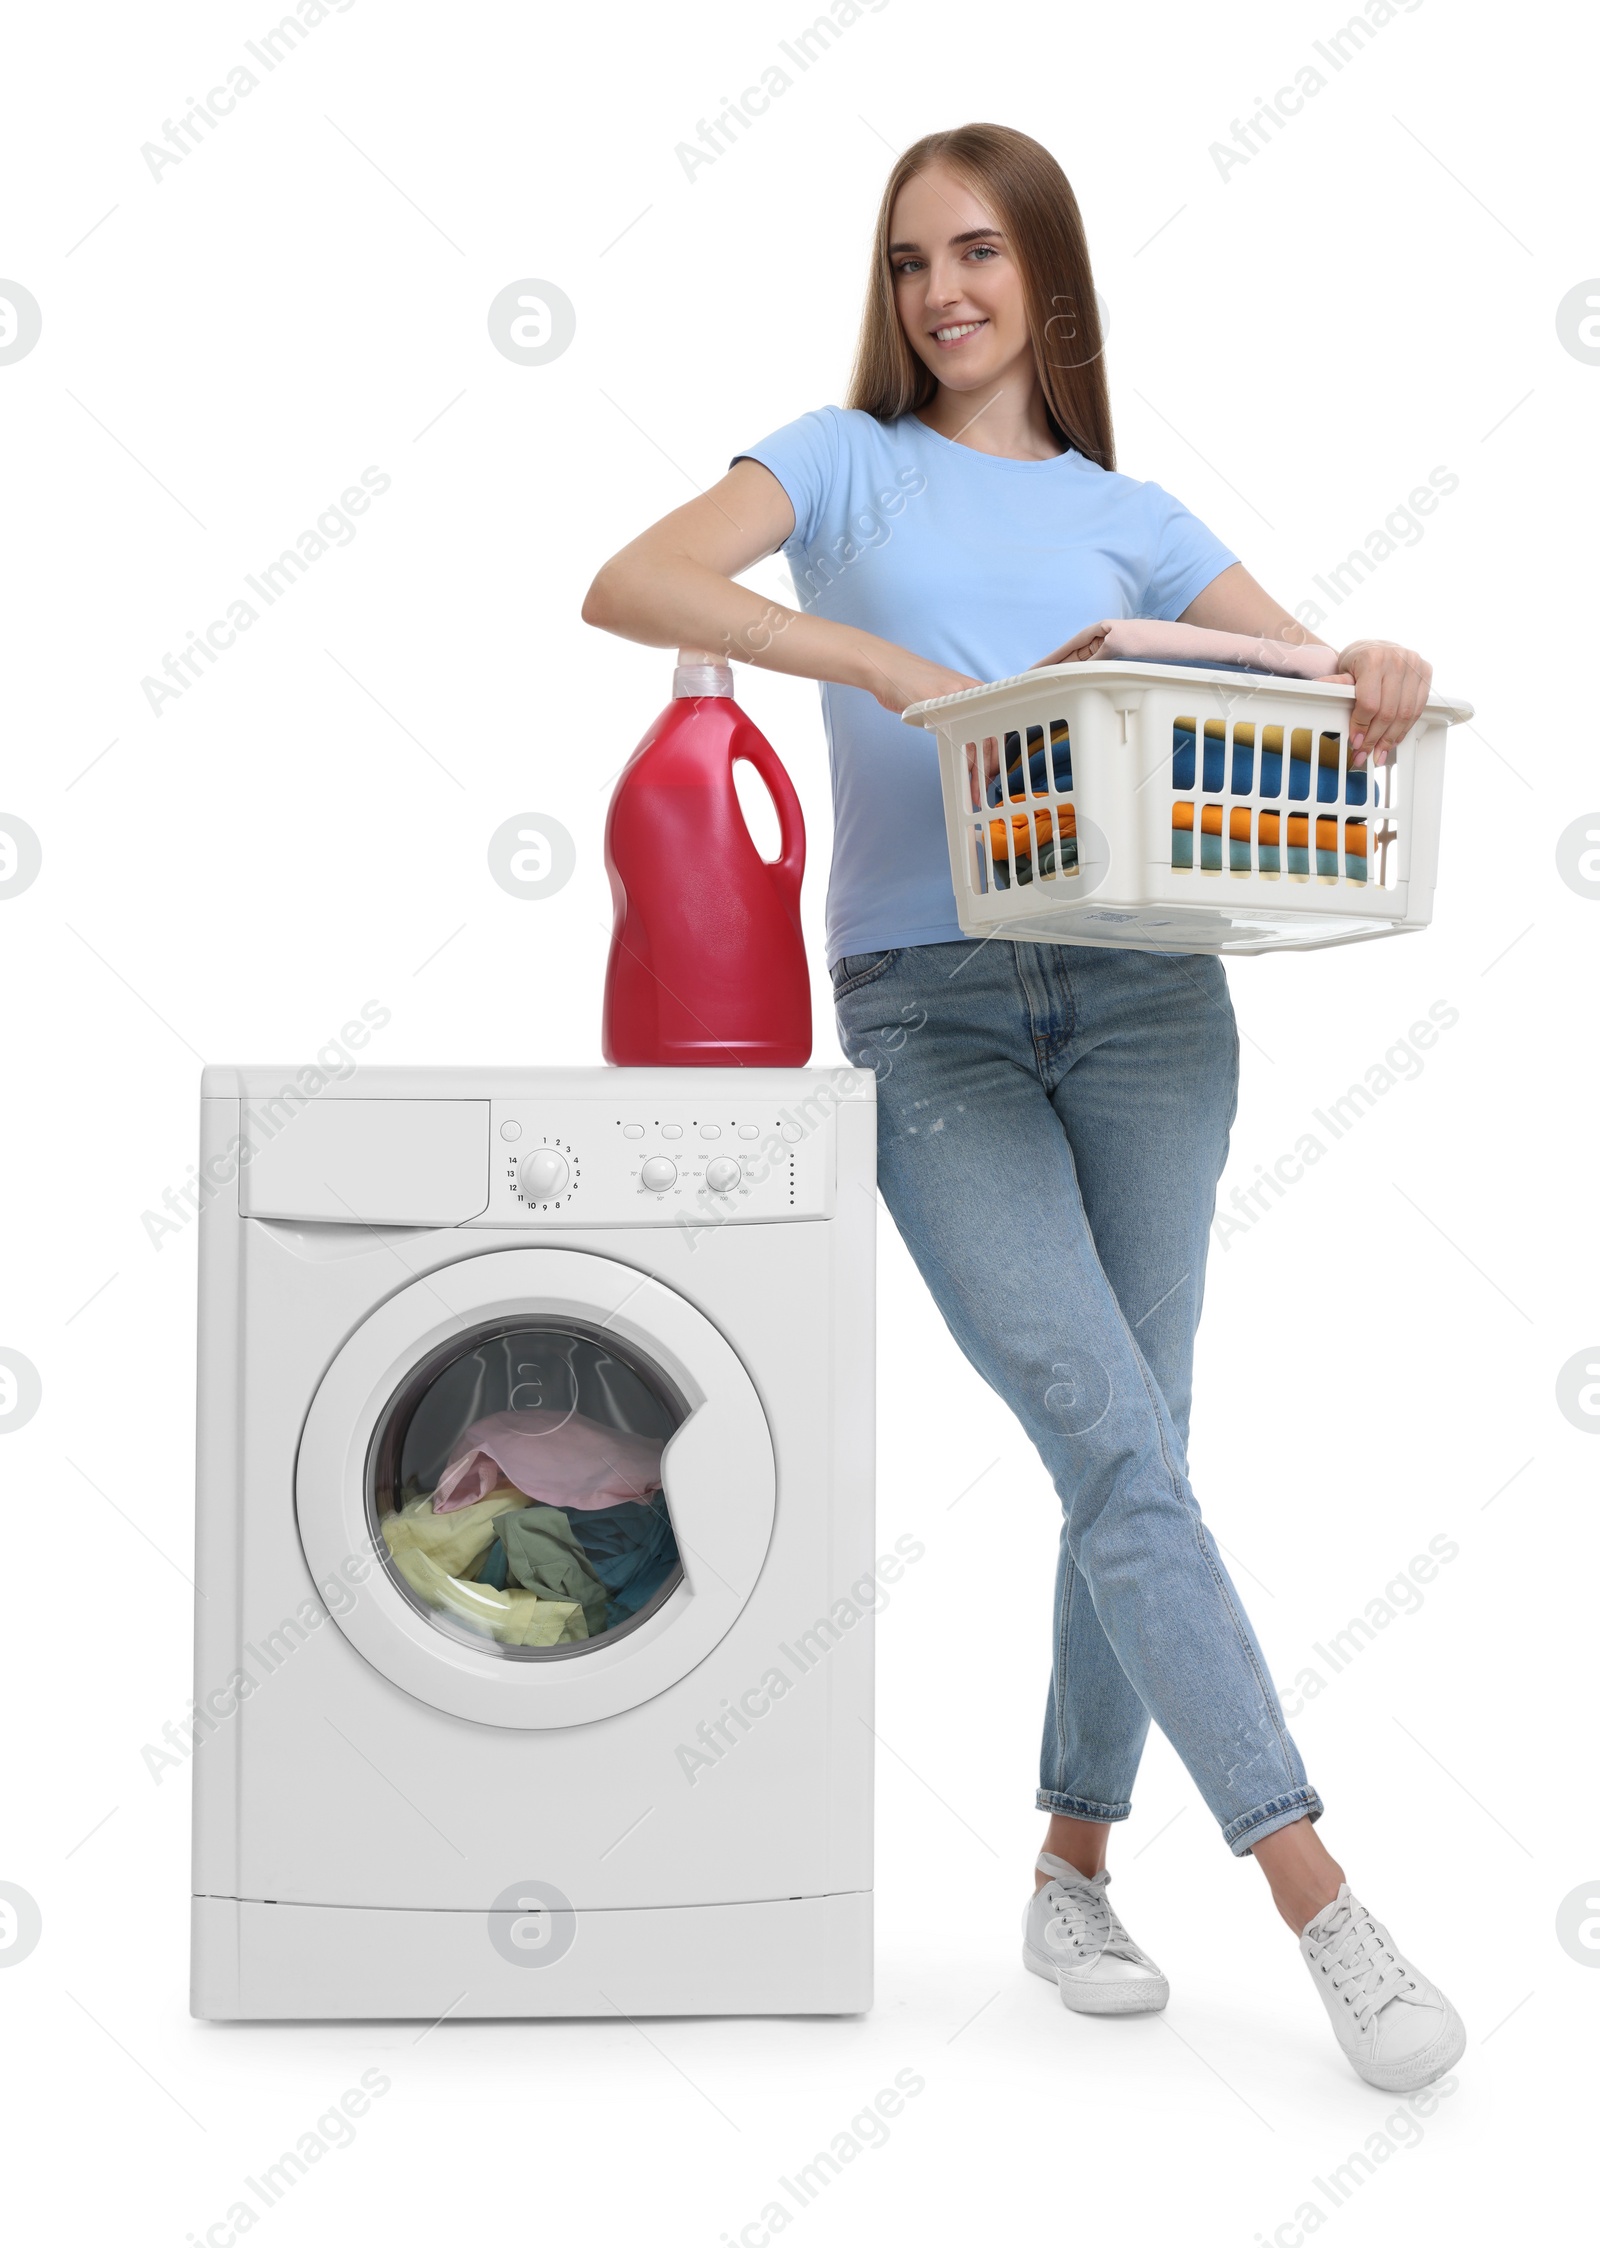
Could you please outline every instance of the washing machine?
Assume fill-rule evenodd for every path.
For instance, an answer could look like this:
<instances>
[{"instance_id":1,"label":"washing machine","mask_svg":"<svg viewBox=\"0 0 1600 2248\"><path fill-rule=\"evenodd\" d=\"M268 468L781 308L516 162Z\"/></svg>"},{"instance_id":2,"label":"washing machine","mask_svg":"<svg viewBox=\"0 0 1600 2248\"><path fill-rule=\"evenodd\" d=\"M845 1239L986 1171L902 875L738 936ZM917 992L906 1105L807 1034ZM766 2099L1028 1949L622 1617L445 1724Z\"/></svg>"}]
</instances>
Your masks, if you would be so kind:
<instances>
[{"instance_id":1,"label":"washing machine","mask_svg":"<svg viewBox=\"0 0 1600 2248\"><path fill-rule=\"evenodd\" d=\"M344 1065L344 1073L209 1066L202 1079L192 2009L203 2019L857 2013L871 2004L872 1619L904 1562L873 1542L875 1085L870 1071L409 1069ZM557 1460L577 1496L551 1500Z\"/></svg>"}]
</instances>

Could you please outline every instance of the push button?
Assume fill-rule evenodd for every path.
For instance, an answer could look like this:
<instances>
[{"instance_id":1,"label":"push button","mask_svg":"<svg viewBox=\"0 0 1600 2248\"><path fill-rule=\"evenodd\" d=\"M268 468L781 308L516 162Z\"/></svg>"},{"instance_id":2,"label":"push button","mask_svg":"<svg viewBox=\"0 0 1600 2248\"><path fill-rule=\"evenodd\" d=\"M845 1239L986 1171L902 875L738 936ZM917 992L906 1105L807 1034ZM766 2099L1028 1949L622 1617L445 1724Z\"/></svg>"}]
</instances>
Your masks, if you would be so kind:
<instances>
[{"instance_id":1,"label":"push button","mask_svg":"<svg viewBox=\"0 0 1600 2248\"><path fill-rule=\"evenodd\" d=\"M682 1127L674 1124L667 1124L661 1127L663 1139L674 1140L682 1138Z\"/></svg>"},{"instance_id":2,"label":"push button","mask_svg":"<svg viewBox=\"0 0 1600 2248\"><path fill-rule=\"evenodd\" d=\"M630 1123L623 1126L624 1136L633 1139L644 1137L644 1127L636 1123Z\"/></svg>"},{"instance_id":3,"label":"push button","mask_svg":"<svg viewBox=\"0 0 1600 2248\"><path fill-rule=\"evenodd\" d=\"M743 1124L738 1127L738 1136L742 1139L754 1139L758 1137L760 1128L753 1124Z\"/></svg>"},{"instance_id":4,"label":"push button","mask_svg":"<svg viewBox=\"0 0 1600 2248\"><path fill-rule=\"evenodd\" d=\"M704 1140L715 1140L721 1138L721 1127L711 1122L700 1126L700 1137Z\"/></svg>"}]
</instances>

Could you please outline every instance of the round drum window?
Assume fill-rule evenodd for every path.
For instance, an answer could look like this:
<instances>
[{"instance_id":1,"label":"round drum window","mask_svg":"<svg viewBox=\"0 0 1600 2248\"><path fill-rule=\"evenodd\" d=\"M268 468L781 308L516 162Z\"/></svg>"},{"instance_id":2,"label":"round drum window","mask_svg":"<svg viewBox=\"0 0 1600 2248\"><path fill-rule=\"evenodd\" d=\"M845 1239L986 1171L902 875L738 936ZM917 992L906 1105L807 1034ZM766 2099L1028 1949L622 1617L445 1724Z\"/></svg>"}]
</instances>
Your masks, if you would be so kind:
<instances>
[{"instance_id":1,"label":"round drum window","mask_svg":"<svg viewBox=\"0 0 1600 2248\"><path fill-rule=\"evenodd\" d=\"M617 1640L662 1606L683 1576L660 1471L662 1450L686 1412L662 1373L608 1337L572 1325L531 1321L459 1342L418 1369L380 1417L369 1458L368 1513L377 1551L405 1595L441 1630L514 1659L565 1657Z\"/></svg>"}]
</instances>

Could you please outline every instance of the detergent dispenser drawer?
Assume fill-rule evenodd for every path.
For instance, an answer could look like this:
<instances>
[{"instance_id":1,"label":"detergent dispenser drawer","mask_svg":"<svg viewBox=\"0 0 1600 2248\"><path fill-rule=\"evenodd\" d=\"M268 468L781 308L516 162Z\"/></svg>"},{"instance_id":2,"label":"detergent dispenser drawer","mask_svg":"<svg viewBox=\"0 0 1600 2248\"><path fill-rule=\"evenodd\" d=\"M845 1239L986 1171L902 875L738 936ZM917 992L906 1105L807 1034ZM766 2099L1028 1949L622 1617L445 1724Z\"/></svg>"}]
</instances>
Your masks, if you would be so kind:
<instances>
[{"instance_id":1,"label":"detergent dispenser drawer","mask_svg":"<svg viewBox=\"0 0 1600 2248\"><path fill-rule=\"evenodd\" d=\"M434 1226L461 1224L485 1211L489 1188L489 1104L485 1101L340 1099L314 1095L298 1107L282 1097L241 1103L239 1188L241 1213L247 1217L308 1222Z\"/></svg>"}]
</instances>

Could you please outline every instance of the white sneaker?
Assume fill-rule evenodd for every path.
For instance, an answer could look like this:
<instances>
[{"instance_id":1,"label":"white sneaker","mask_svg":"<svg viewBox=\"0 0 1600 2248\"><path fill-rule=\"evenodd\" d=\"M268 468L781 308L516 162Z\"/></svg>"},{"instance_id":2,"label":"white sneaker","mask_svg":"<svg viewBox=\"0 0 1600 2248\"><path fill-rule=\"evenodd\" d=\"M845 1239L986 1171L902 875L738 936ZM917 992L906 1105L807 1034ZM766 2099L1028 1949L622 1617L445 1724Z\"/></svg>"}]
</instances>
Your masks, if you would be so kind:
<instances>
[{"instance_id":1,"label":"white sneaker","mask_svg":"<svg viewBox=\"0 0 1600 2248\"><path fill-rule=\"evenodd\" d=\"M1095 2014L1128 2014L1161 2010L1170 1998L1167 1978L1128 1934L1104 1893L1111 1876L1104 1870L1091 1879L1052 1853L1040 1853L1036 1867L1052 1876L1031 1899L1023 1918L1023 1962L1031 1972L1056 1981L1063 2004L1076 2012Z\"/></svg>"},{"instance_id":2,"label":"white sneaker","mask_svg":"<svg viewBox=\"0 0 1600 2248\"><path fill-rule=\"evenodd\" d=\"M1464 2026L1451 2002L1397 1951L1387 1931L1352 1894L1346 1882L1336 1898L1306 1925L1300 1940L1302 1954L1326 2006L1338 2041L1359 2076L1374 2087L1393 2092L1413 2091L1434 2080L1458 2061L1467 2042Z\"/></svg>"}]
</instances>

